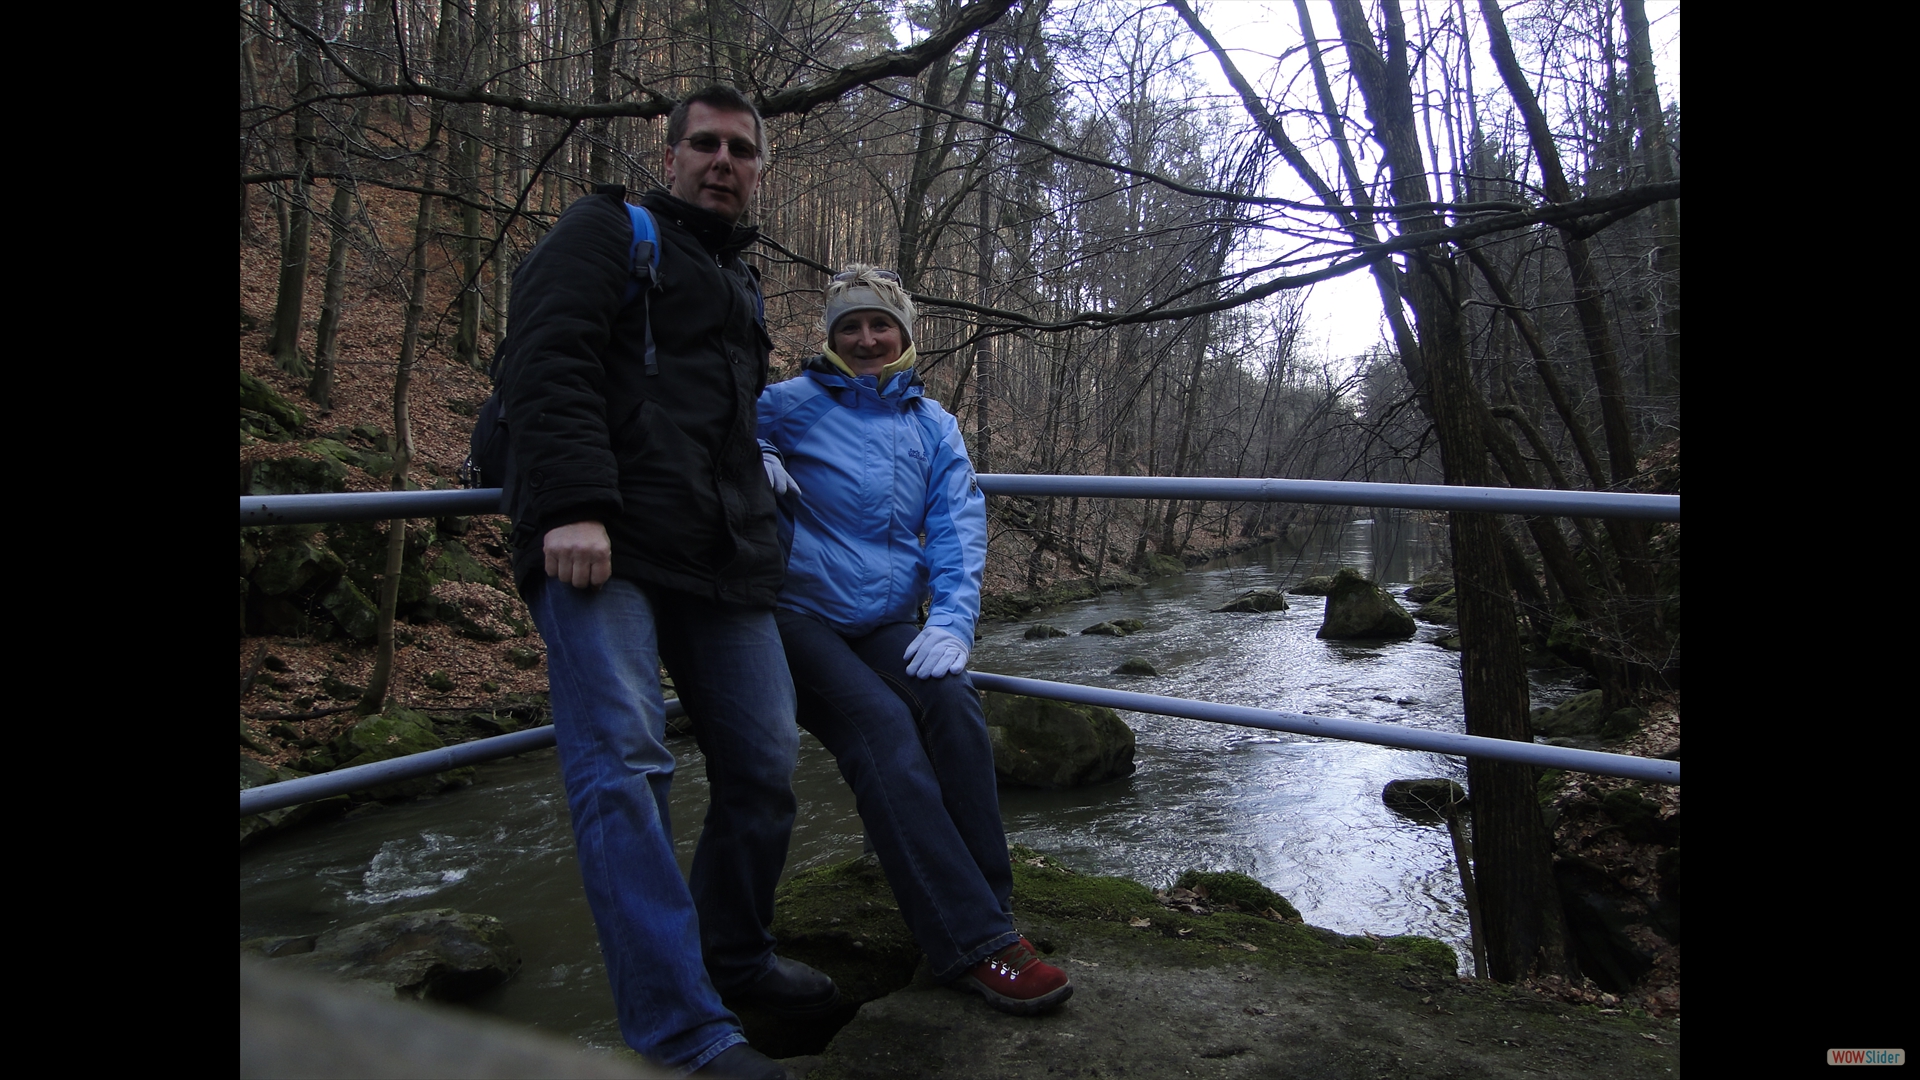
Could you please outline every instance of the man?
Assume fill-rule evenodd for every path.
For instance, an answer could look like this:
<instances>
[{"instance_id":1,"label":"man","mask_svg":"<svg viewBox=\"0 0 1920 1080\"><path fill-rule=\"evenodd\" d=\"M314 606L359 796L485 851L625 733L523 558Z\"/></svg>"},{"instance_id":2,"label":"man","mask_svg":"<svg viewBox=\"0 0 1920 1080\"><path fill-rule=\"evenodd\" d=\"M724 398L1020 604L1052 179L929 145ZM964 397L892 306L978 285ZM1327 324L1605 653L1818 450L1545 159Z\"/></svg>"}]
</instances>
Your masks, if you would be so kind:
<instances>
[{"instance_id":1,"label":"man","mask_svg":"<svg viewBox=\"0 0 1920 1080\"><path fill-rule=\"evenodd\" d=\"M687 98L669 118L663 168L669 189L644 198L660 232L659 284L647 303L627 302L632 232L620 187L604 188L570 206L515 273L512 333L501 380L515 463L509 485L516 579L547 645L552 705L578 857L627 1043L654 1061L699 1075L785 1076L785 1069L748 1047L725 1001L804 1020L834 1011L839 995L826 975L773 954L772 892L784 863L795 807L790 784L798 747L792 687L771 608L785 572L774 499L755 438L755 401L767 378L770 341L759 319L758 285L739 255L757 231L737 225L757 185L765 149L761 120L750 102L730 87L711 86ZM688 884L679 877L669 823L668 794L675 758L665 746L659 666L665 660L707 760L712 798Z\"/></svg>"}]
</instances>

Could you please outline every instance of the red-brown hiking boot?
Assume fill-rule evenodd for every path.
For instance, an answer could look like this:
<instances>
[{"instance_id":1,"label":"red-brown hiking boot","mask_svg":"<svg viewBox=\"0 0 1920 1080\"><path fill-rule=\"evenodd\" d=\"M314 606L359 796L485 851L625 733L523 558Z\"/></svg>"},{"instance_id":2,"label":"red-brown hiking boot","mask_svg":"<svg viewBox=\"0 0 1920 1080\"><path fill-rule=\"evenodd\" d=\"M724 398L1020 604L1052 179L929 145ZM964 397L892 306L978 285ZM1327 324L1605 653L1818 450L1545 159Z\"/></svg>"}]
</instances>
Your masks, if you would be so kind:
<instances>
[{"instance_id":1,"label":"red-brown hiking boot","mask_svg":"<svg viewBox=\"0 0 1920 1080\"><path fill-rule=\"evenodd\" d=\"M973 967L954 984L957 988L978 990L995 1009L1017 1015L1033 1015L1058 1006L1071 996L1073 988L1065 971L1041 960L1031 944L1022 936L1018 941Z\"/></svg>"}]
</instances>

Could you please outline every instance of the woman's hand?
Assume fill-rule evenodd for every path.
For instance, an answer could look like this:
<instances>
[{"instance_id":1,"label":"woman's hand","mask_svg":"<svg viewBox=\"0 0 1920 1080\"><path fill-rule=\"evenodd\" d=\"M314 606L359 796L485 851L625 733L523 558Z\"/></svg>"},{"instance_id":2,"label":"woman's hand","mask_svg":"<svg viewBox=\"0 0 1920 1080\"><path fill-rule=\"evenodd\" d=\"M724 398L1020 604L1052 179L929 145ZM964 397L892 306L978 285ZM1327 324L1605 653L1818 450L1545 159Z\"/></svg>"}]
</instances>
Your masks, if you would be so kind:
<instances>
[{"instance_id":1,"label":"woman's hand","mask_svg":"<svg viewBox=\"0 0 1920 1080\"><path fill-rule=\"evenodd\" d=\"M953 634L940 627L928 626L909 644L903 656L908 662L908 674L921 679L944 677L965 670L970 650Z\"/></svg>"},{"instance_id":2,"label":"woman's hand","mask_svg":"<svg viewBox=\"0 0 1920 1080\"><path fill-rule=\"evenodd\" d=\"M776 496L785 496L790 489L795 497L801 497L803 493L797 483L785 469L779 456L762 446L763 463L771 488Z\"/></svg>"}]
</instances>

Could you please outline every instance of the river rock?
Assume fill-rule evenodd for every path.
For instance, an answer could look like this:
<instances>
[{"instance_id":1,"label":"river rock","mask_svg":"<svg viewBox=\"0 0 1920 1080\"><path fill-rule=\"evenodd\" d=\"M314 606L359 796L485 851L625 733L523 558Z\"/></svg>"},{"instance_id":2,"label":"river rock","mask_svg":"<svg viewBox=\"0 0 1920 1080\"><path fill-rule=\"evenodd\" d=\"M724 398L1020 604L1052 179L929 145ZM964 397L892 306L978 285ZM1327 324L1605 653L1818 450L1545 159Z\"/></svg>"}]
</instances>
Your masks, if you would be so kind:
<instances>
[{"instance_id":1,"label":"river rock","mask_svg":"<svg viewBox=\"0 0 1920 1080\"><path fill-rule=\"evenodd\" d=\"M1010 785L1060 789L1096 784L1128 776L1134 772L1135 735L1112 709L1013 695L986 692L982 697L999 780Z\"/></svg>"},{"instance_id":2,"label":"river rock","mask_svg":"<svg viewBox=\"0 0 1920 1080\"><path fill-rule=\"evenodd\" d=\"M1417 821L1432 822L1443 819L1447 814L1464 812L1469 805L1467 793L1459 783L1449 779L1426 778L1422 779L1399 779L1388 782L1382 791L1382 801L1388 809Z\"/></svg>"},{"instance_id":3,"label":"river rock","mask_svg":"<svg viewBox=\"0 0 1920 1080\"><path fill-rule=\"evenodd\" d=\"M1155 676L1159 674L1155 667L1148 661L1142 658L1132 657L1125 660L1113 670L1111 674L1135 676Z\"/></svg>"},{"instance_id":4,"label":"river rock","mask_svg":"<svg viewBox=\"0 0 1920 1080\"><path fill-rule=\"evenodd\" d=\"M1080 634L1123 637L1144 629L1144 623L1137 619L1116 619L1095 624L1082 630Z\"/></svg>"},{"instance_id":5,"label":"river rock","mask_svg":"<svg viewBox=\"0 0 1920 1080\"><path fill-rule=\"evenodd\" d=\"M1350 568L1343 568L1334 577L1333 591L1329 593L1323 623L1317 635L1321 639L1373 639L1410 638L1416 631L1414 619L1387 591Z\"/></svg>"},{"instance_id":6,"label":"river rock","mask_svg":"<svg viewBox=\"0 0 1920 1080\"><path fill-rule=\"evenodd\" d=\"M509 1024L494 1016L448 1007L382 999L350 984L343 985L242 956L239 985L239 1076L244 1077L409 1077L454 1076L474 1078L560 1077L581 1078L665 1078L675 1074L649 1065L625 1050L610 1052L587 1049L576 1040Z\"/></svg>"},{"instance_id":7,"label":"river rock","mask_svg":"<svg viewBox=\"0 0 1920 1080\"><path fill-rule=\"evenodd\" d=\"M1328 575L1319 575L1310 577L1286 589L1285 592L1292 595L1315 596L1327 596L1333 591L1335 577Z\"/></svg>"},{"instance_id":8,"label":"river rock","mask_svg":"<svg viewBox=\"0 0 1920 1080\"><path fill-rule=\"evenodd\" d=\"M1596 736L1608 718L1603 705L1603 690L1592 690L1576 696L1556 706L1534 710L1531 720L1534 733L1539 736L1588 737Z\"/></svg>"},{"instance_id":9,"label":"river rock","mask_svg":"<svg viewBox=\"0 0 1920 1080\"><path fill-rule=\"evenodd\" d=\"M348 799L343 795L257 814L244 816L239 819L239 845L242 849L303 822L336 815L347 809ZM270 766L240 754L239 765L239 789L243 790L308 775L300 771ZM245 737L244 723L241 729Z\"/></svg>"},{"instance_id":10,"label":"river rock","mask_svg":"<svg viewBox=\"0 0 1920 1080\"><path fill-rule=\"evenodd\" d=\"M307 949L296 939L257 939L242 944L243 954L276 955L269 963L349 982L371 984L398 999L456 1001L471 998L508 980L521 966L519 950L504 925L495 917L446 909L430 909L390 915L315 935Z\"/></svg>"},{"instance_id":11,"label":"river rock","mask_svg":"<svg viewBox=\"0 0 1920 1080\"><path fill-rule=\"evenodd\" d=\"M1257 613L1288 609L1289 606L1282 591L1268 587L1261 587L1246 591L1225 605L1211 610L1216 613Z\"/></svg>"},{"instance_id":12,"label":"river rock","mask_svg":"<svg viewBox=\"0 0 1920 1080\"><path fill-rule=\"evenodd\" d=\"M1023 637L1028 640L1041 640L1053 638L1070 636L1067 631L1047 624L1037 624L1030 627L1024 632Z\"/></svg>"},{"instance_id":13,"label":"river rock","mask_svg":"<svg viewBox=\"0 0 1920 1080\"><path fill-rule=\"evenodd\" d=\"M1454 590L1454 581L1449 573L1430 573L1425 575L1416 583L1408 588L1404 595L1408 601L1421 604L1429 603L1446 593Z\"/></svg>"},{"instance_id":14,"label":"river rock","mask_svg":"<svg viewBox=\"0 0 1920 1080\"><path fill-rule=\"evenodd\" d=\"M1417 619L1432 623L1457 626L1459 622L1455 592L1451 588L1433 599L1422 604L1415 613ZM1408 596L1411 600L1411 589Z\"/></svg>"},{"instance_id":15,"label":"river rock","mask_svg":"<svg viewBox=\"0 0 1920 1080\"><path fill-rule=\"evenodd\" d=\"M331 743L328 748L339 767L353 767L441 748L445 743L434 731L431 719L424 714L390 704L383 713L365 717ZM470 766L371 788L365 794L375 800L401 799L436 793L470 783L474 772Z\"/></svg>"}]
</instances>

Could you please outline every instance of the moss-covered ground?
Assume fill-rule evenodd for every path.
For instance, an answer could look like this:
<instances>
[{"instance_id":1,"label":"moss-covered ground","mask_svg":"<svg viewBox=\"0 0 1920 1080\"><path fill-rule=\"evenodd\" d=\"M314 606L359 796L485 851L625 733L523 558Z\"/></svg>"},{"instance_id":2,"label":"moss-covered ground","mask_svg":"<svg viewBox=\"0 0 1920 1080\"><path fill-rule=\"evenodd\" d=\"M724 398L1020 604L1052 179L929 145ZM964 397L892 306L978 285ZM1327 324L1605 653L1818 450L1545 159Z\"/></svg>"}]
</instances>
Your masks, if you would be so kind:
<instances>
[{"instance_id":1,"label":"moss-covered ground","mask_svg":"<svg viewBox=\"0 0 1920 1080\"><path fill-rule=\"evenodd\" d=\"M1502 986L1457 978L1453 950L1429 938L1338 934L1288 918L1233 911L1185 912L1136 882L1077 874L1037 851L1014 848L1015 916L1019 929L1076 983L1074 998L1046 1017L1018 1018L994 1012L978 997L933 984L871 858L796 876L779 894L775 926L782 952L832 973L847 995L850 1023L831 1034L815 1024L812 1041L831 1035L823 1050L748 1019L749 1033L815 1080L891 1077L1329 1076L1342 1077L1673 1076L1679 1072L1679 1025L1634 1014L1574 1007ZM1185 888L1203 887L1215 904L1264 902L1258 883L1237 875L1195 874Z\"/></svg>"}]
</instances>

